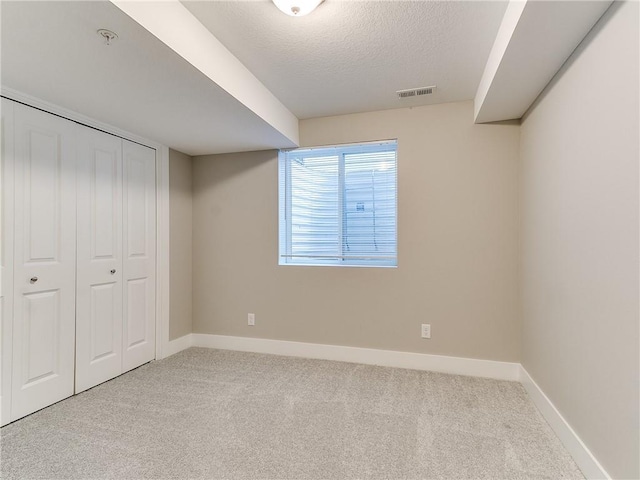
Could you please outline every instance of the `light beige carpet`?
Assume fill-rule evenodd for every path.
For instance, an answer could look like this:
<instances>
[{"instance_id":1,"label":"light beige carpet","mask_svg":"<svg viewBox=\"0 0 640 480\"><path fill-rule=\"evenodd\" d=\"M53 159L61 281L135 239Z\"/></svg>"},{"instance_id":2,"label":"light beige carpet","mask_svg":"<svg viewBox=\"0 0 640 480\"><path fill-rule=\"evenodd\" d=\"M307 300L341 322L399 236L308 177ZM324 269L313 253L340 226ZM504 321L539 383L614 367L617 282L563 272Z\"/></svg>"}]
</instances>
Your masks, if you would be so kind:
<instances>
[{"instance_id":1,"label":"light beige carpet","mask_svg":"<svg viewBox=\"0 0 640 480\"><path fill-rule=\"evenodd\" d=\"M488 478L492 479L583 478L579 470L518 383L391 368L226 351L193 348L161 361L154 362L4 427L1 432L1 478L104 478L351 479Z\"/></svg>"}]
</instances>

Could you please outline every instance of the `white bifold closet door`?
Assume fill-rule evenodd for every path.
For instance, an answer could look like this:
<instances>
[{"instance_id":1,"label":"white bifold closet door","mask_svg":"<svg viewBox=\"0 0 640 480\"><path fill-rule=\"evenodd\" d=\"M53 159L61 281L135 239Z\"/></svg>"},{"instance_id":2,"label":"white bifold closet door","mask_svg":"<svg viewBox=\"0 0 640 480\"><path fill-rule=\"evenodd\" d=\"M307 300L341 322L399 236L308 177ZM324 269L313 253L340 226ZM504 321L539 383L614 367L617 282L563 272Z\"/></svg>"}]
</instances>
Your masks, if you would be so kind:
<instances>
[{"instance_id":1,"label":"white bifold closet door","mask_svg":"<svg viewBox=\"0 0 640 480\"><path fill-rule=\"evenodd\" d=\"M123 139L123 199L124 203L123 218L123 300L124 304L123 343L123 372L137 367L155 358L156 292L156 173L155 150Z\"/></svg>"},{"instance_id":2,"label":"white bifold closet door","mask_svg":"<svg viewBox=\"0 0 640 480\"><path fill-rule=\"evenodd\" d=\"M77 239L76 373L76 392L80 392L119 375L122 371L123 278L122 233L123 202L122 197L122 139L83 127L78 134L77 205L78 232Z\"/></svg>"},{"instance_id":3,"label":"white bifold closet door","mask_svg":"<svg viewBox=\"0 0 640 480\"><path fill-rule=\"evenodd\" d=\"M15 188L14 195L14 295L11 418L16 419L72 395L74 391L74 366L76 249L75 124L61 118L15 104L14 119Z\"/></svg>"},{"instance_id":4,"label":"white bifold closet door","mask_svg":"<svg viewBox=\"0 0 640 480\"><path fill-rule=\"evenodd\" d=\"M0 421L5 424L119 375L154 359L156 342L156 150L23 105L3 99L1 116L0 221L0 314L1 342Z\"/></svg>"},{"instance_id":5,"label":"white bifold closet door","mask_svg":"<svg viewBox=\"0 0 640 480\"><path fill-rule=\"evenodd\" d=\"M83 129L78 142L78 207L76 365L76 392L81 392L155 358L155 233L156 229L155 188L155 150L90 129Z\"/></svg>"}]
</instances>

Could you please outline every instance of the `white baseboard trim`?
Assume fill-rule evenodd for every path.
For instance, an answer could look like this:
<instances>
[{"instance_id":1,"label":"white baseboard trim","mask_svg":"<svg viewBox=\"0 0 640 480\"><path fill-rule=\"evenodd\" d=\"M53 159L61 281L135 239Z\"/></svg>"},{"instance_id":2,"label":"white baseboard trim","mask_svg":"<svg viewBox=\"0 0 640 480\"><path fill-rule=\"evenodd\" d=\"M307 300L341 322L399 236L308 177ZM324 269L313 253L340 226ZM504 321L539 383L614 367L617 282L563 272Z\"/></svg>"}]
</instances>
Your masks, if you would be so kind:
<instances>
[{"instance_id":1,"label":"white baseboard trim","mask_svg":"<svg viewBox=\"0 0 640 480\"><path fill-rule=\"evenodd\" d=\"M343 346L243 337L203 334L193 334L193 346L260 353L348 362L391 367L433 371L446 373L515 381L519 380L520 364L514 363L425 354Z\"/></svg>"},{"instance_id":2,"label":"white baseboard trim","mask_svg":"<svg viewBox=\"0 0 640 480\"><path fill-rule=\"evenodd\" d=\"M609 479L611 478L606 471L594 456L569 424L542 390L535 382L524 367L520 366L521 371L520 376L520 381L528 393L533 403L538 409L559 438L587 479Z\"/></svg>"},{"instance_id":3,"label":"white baseboard trim","mask_svg":"<svg viewBox=\"0 0 640 480\"><path fill-rule=\"evenodd\" d=\"M168 342L167 347L164 358L175 354L192 346L193 346L193 334L188 334Z\"/></svg>"}]
</instances>

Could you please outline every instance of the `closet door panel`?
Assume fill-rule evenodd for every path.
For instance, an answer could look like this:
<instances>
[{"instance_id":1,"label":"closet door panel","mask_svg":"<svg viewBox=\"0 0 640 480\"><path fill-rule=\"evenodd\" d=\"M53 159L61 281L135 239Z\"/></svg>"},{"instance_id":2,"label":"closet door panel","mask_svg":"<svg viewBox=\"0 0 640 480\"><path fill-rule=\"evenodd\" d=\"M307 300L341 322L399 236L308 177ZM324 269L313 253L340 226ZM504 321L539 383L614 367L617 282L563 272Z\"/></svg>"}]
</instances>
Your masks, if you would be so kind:
<instances>
[{"instance_id":1,"label":"closet door panel","mask_svg":"<svg viewBox=\"0 0 640 480\"><path fill-rule=\"evenodd\" d=\"M122 139L94 130L80 127L78 146L78 222L77 255L78 272L77 289L76 392L80 392L119 375L122 371L122 327L123 323L122 264Z\"/></svg>"},{"instance_id":2,"label":"closet door panel","mask_svg":"<svg viewBox=\"0 0 640 480\"><path fill-rule=\"evenodd\" d=\"M75 170L75 127L73 123L16 103L14 116L15 182L14 304L11 419L14 420L73 394L74 382L75 299L75 243L76 227Z\"/></svg>"},{"instance_id":3,"label":"closet door panel","mask_svg":"<svg viewBox=\"0 0 640 480\"><path fill-rule=\"evenodd\" d=\"M155 150L124 140L123 144L124 196L124 291L123 370L127 371L155 358L155 312L156 210Z\"/></svg>"}]
</instances>

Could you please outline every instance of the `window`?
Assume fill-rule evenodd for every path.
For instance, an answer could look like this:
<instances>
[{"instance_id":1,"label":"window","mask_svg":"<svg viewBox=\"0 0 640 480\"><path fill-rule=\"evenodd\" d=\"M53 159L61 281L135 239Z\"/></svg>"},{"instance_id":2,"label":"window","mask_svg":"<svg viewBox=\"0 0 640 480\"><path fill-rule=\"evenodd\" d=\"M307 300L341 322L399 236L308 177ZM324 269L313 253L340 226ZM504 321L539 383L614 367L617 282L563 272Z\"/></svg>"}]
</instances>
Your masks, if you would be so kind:
<instances>
[{"instance_id":1,"label":"window","mask_svg":"<svg viewBox=\"0 0 640 480\"><path fill-rule=\"evenodd\" d=\"M388 266L397 266L397 141L383 142L281 151L279 157L279 265L301 264L307 265Z\"/></svg>"}]
</instances>

